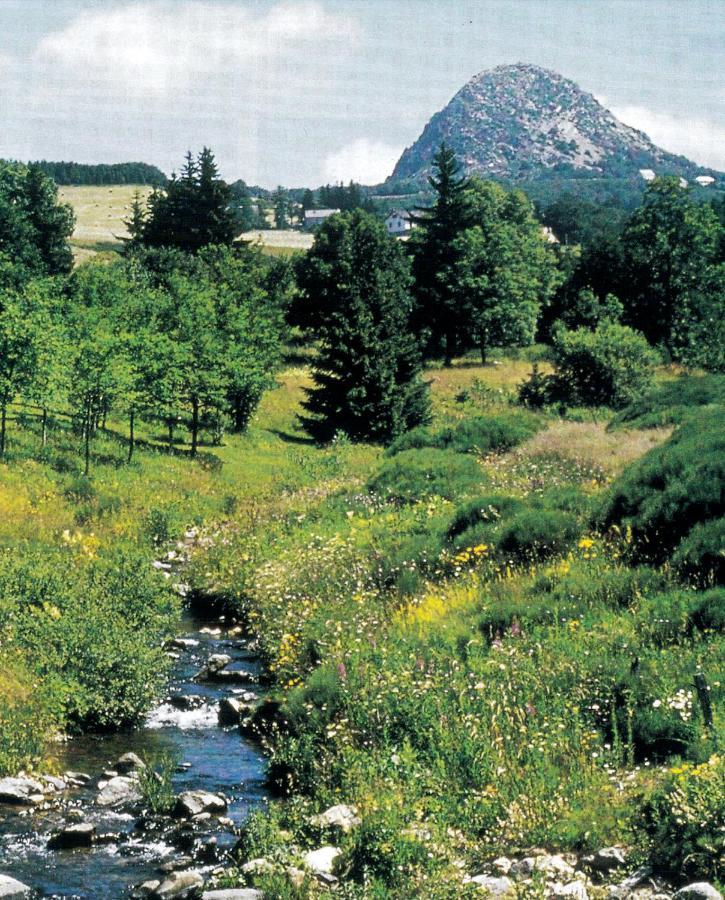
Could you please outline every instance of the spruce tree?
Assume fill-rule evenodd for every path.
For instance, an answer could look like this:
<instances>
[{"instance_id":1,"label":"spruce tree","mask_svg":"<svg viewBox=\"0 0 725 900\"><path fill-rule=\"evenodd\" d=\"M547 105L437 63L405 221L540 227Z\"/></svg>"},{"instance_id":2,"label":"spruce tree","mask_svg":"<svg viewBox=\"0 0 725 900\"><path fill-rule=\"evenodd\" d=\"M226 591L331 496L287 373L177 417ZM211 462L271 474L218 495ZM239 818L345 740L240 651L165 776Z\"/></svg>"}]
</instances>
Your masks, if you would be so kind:
<instances>
[{"instance_id":1,"label":"spruce tree","mask_svg":"<svg viewBox=\"0 0 725 900\"><path fill-rule=\"evenodd\" d=\"M428 421L429 411L428 388L420 378L421 362L417 343L409 328L412 306L409 264L399 243L389 238L383 225L367 212L357 211L331 216L317 233L314 244L299 270L299 283L308 304L308 322L319 341L319 353L313 369L314 388L308 391L302 423L315 440L329 440L340 430L354 440L389 441L407 429Z\"/></svg>"},{"instance_id":2,"label":"spruce tree","mask_svg":"<svg viewBox=\"0 0 725 900\"><path fill-rule=\"evenodd\" d=\"M442 144L433 161L434 173L428 180L436 195L432 208L418 209L414 218L417 225L409 243L413 256L413 272L415 280L416 307L415 326L429 355L443 352L446 365L450 365L459 348L461 335L466 323L459 306L452 273L456 267L461 250L456 245L457 239L469 224L470 213L467 198L467 180L460 175L461 168L452 149Z\"/></svg>"}]
</instances>

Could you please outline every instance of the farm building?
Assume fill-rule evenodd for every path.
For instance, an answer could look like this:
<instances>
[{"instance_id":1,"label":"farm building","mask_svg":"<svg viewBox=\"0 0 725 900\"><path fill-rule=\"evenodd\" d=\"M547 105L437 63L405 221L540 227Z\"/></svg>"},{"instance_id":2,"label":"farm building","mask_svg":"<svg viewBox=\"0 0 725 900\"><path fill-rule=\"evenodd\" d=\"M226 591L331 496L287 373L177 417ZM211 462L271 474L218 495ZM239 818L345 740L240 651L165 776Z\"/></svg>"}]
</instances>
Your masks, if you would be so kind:
<instances>
[{"instance_id":1,"label":"farm building","mask_svg":"<svg viewBox=\"0 0 725 900\"><path fill-rule=\"evenodd\" d=\"M703 187L707 187L715 182L714 176L704 175L700 175L694 179L697 184Z\"/></svg>"},{"instance_id":2,"label":"farm building","mask_svg":"<svg viewBox=\"0 0 725 900\"><path fill-rule=\"evenodd\" d=\"M309 209L304 212L303 228L307 231L315 230L319 226L329 217L341 211L338 209Z\"/></svg>"},{"instance_id":3,"label":"farm building","mask_svg":"<svg viewBox=\"0 0 725 900\"><path fill-rule=\"evenodd\" d=\"M408 211L400 209L393 209L388 215L385 220L386 229L390 235L395 236L403 235L409 232L414 226L411 214Z\"/></svg>"}]
</instances>

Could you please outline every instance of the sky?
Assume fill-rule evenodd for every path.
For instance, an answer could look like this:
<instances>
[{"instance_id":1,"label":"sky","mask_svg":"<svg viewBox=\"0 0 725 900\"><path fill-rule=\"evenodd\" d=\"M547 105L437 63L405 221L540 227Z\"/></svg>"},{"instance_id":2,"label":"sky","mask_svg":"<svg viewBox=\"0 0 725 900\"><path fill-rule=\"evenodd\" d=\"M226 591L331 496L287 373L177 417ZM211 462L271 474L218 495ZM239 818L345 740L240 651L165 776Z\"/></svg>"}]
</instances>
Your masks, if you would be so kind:
<instances>
[{"instance_id":1,"label":"sky","mask_svg":"<svg viewBox=\"0 0 725 900\"><path fill-rule=\"evenodd\" d=\"M389 175L402 150L416 140L426 123L476 73L501 64L528 62L556 70L593 94L626 123L645 131L657 144L701 164L725 170L725 0L0 0L0 158L95 162L147 161L168 173L180 167L185 151L211 146L224 178L266 186L314 186L343 179L375 184Z\"/></svg>"}]
</instances>

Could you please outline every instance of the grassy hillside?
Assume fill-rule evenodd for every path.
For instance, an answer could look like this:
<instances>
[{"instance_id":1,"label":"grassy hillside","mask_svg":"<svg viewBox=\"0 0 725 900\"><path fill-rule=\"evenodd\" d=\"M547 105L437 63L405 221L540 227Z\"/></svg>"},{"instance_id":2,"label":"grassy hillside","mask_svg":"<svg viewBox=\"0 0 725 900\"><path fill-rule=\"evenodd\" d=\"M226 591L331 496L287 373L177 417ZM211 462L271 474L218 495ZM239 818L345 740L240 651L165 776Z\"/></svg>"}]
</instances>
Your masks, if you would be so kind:
<instances>
[{"instance_id":1,"label":"grassy hillside","mask_svg":"<svg viewBox=\"0 0 725 900\"><path fill-rule=\"evenodd\" d=\"M276 871L255 879L274 897L310 897L308 887L292 888L283 870L322 843L337 843L348 897L465 897L465 877L498 855L537 846L582 853L611 843L631 846L630 863L648 859L669 876L722 877L708 840L717 830L723 773L715 750L716 733L703 719L692 678L704 674L721 729L723 641L717 615L721 591L696 591L670 566L644 562L636 556L637 529L597 531L597 513L622 474L653 448L666 446L673 427L607 430L608 416L558 418L513 406L514 389L531 368L526 361L504 358L484 368L461 359L452 369L429 369L435 421L404 446L386 451L341 440L319 449L299 429L296 418L309 371L303 367L285 369L244 436L230 436L192 461L182 443L170 454L153 428L140 432L137 457L127 465L122 426L112 421L95 442L92 480L82 479L79 441L59 419L43 451L37 423L20 409L11 423L9 459L0 468L0 698L0 767L7 771L43 758L51 729L102 728L133 721L163 688L161 642L173 627L179 606L149 564L160 546L196 523L212 541L194 559L192 582L225 598L230 611L252 628L273 679L273 699L250 726L271 753L270 781L284 797L249 822L238 849L238 863L264 856ZM355 806L363 823L344 836L314 824L313 815L341 801ZM239 884L255 878L231 868L224 883ZM117 681L93 676L120 666Z\"/></svg>"}]
</instances>

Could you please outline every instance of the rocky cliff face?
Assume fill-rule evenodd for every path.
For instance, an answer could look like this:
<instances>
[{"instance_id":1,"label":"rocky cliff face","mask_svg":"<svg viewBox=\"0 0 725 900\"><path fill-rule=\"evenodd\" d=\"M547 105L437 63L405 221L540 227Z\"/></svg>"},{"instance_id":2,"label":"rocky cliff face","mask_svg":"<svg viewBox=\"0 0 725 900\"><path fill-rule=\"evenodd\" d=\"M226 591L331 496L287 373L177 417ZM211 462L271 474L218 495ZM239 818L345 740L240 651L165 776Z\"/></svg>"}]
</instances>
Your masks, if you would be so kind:
<instances>
[{"instance_id":1,"label":"rocky cliff face","mask_svg":"<svg viewBox=\"0 0 725 900\"><path fill-rule=\"evenodd\" d=\"M554 72L533 65L517 64L496 67L476 75L457 93L446 107L432 117L418 140L404 151L394 170L393 179L422 180L430 171L432 157L443 140L455 150L466 171L517 181L534 180L549 176L588 177L626 177L637 175L640 169L651 169L658 174L673 173L688 177L709 171L682 157L671 154L654 145L647 135L622 123L590 94L583 91L573 82Z\"/></svg>"}]
</instances>

